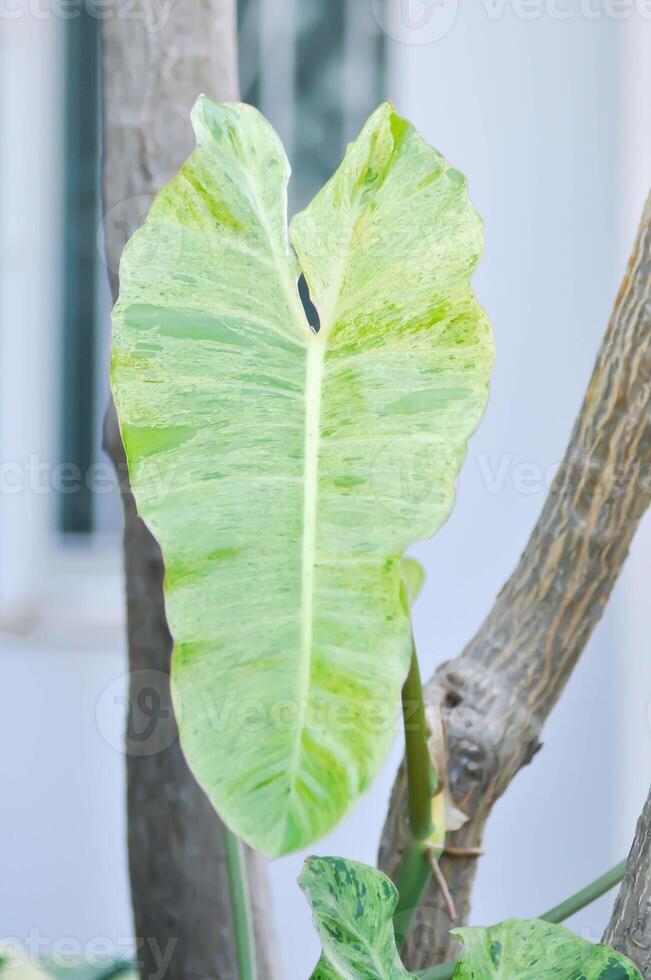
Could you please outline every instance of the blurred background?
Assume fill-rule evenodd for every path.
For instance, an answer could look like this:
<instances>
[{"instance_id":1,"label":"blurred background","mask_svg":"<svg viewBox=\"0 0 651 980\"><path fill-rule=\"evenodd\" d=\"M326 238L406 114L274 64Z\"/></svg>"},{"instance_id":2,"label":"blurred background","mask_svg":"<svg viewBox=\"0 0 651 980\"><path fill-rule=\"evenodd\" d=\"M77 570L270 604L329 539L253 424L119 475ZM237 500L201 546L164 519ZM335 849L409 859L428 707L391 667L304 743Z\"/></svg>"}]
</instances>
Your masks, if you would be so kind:
<instances>
[{"instance_id":1,"label":"blurred background","mask_svg":"<svg viewBox=\"0 0 651 980\"><path fill-rule=\"evenodd\" d=\"M491 400L459 481L458 504L449 522L433 541L413 548L427 570L427 583L415 609L416 639L426 677L471 637L524 546L567 442L621 280L651 176L651 4L641 0L486 0L462 8L454 0L239 0L242 97L260 107L279 130L293 165L292 208L301 207L337 166L345 145L377 103L387 96L470 181L471 195L486 224L486 254L475 279L476 290L494 325L497 353ZM0 673L4 706L0 718L0 935L26 942L36 934L50 955L70 944L124 955L131 941L125 829L124 759L122 753L126 664L120 544L121 511L110 466L100 447L101 421L108 395L109 297L101 243L103 220L99 191L99 20L85 3L54 6L49 0L0 0ZM478 874L473 922L536 915L626 855L651 774L651 638L647 604L651 570L651 526L647 517L602 622L544 732L544 747L494 809ZM307 977L318 952L306 905L295 884L302 854L275 861L271 871L285 977ZM314 850L373 862L400 750L398 743L380 778L346 821ZM578 915L570 924L587 938L599 938L609 913L611 895Z\"/></svg>"}]
</instances>

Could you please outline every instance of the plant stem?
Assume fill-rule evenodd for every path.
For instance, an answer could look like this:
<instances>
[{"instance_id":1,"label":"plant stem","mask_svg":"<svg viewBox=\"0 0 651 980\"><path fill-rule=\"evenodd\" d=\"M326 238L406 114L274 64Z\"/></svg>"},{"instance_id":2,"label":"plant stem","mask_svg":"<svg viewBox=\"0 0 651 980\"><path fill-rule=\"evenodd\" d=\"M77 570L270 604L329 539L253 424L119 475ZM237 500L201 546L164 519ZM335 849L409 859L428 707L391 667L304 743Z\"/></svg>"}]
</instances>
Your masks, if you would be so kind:
<instances>
[{"instance_id":1,"label":"plant stem","mask_svg":"<svg viewBox=\"0 0 651 980\"><path fill-rule=\"evenodd\" d=\"M435 787L428 746L429 735L425 715L422 687L417 656L414 643L412 638L412 653L409 672L402 690L403 719L405 736L409 826L412 837L418 842L428 838L432 832L432 795Z\"/></svg>"},{"instance_id":2,"label":"plant stem","mask_svg":"<svg viewBox=\"0 0 651 980\"><path fill-rule=\"evenodd\" d=\"M241 842L237 836L224 826L224 845L228 880L234 927L234 937L240 980L256 980L256 969L253 932L251 924L249 898L245 864Z\"/></svg>"},{"instance_id":3,"label":"plant stem","mask_svg":"<svg viewBox=\"0 0 651 980\"><path fill-rule=\"evenodd\" d=\"M625 876L627 864L626 859L616 865L603 875L575 894L543 914L538 918L553 923L560 923L598 898L619 883Z\"/></svg>"},{"instance_id":4,"label":"plant stem","mask_svg":"<svg viewBox=\"0 0 651 980\"><path fill-rule=\"evenodd\" d=\"M431 875L431 869L427 858L426 847L420 842L411 840L405 848L397 871L395 884L398 891L398 900L393 918L394 928L398 947L402 948L411 927L414 918L421 904L425 890Z\"/></svg>"},{"instance_id":5,"label":"plant stem","mask_svg":"<svg viewBox=\"0 0 651 980\"><path fill-rule=\"evenodd\" d=\"M426 841L432 832L431 800L435 785L435 775L432 768L427 744L429 735L425 715L422 687L415 645L412 637L412 653L409 672L402 690L402 698L407 780L407 793L410 840L405 849L396 876L396 884L399 896L394 916L394 924L397 936L405 940L414 917L418 909L431 874L427 853Z\"/></svg>"},{"instance_id":6,"label":"plant stem","mask_svg":"<svg viewBox=\"0 0 651 980\"><path fill-rule=\"evenodd\" d=\"M627 861L623 860L593 882L558 905L549 910L538 917L542 920L553 923L560 923L600 897L616 885L623 879L626 872ZM419 974L421 980L451 980L456 964L454 961L433 967Z\"/></svg>"}]
</instances>

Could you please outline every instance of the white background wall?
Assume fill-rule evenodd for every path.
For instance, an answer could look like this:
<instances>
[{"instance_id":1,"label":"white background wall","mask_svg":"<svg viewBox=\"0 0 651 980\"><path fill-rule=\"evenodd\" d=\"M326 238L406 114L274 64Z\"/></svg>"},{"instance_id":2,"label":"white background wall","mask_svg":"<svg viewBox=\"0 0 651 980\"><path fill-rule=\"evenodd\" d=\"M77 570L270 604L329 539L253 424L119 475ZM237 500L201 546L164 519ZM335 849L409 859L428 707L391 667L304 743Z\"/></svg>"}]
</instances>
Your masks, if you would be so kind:
<instances>
[{"instance_id":1,"label":"white background wall","mask_svg":"<svg viewBox=\"0 0 651 980\"><path fill-rule=\"evenodd\" d=\"M466 5L454 20L452 0L429 6L405 0L402 18L392 19L390 98L470 180L471 194L486 223L486 250L475 287L494 324L498 358L485 423L472 441L453 516L435 540L413 549L427 568L427 584L415 611L416 636L425 673L459 650L477 627L518 556L542 504L546 488L530 484L519 464L532 463L544 474L560 459L616 294L651 173L651 128L647 105L651 56L651 22L637 14L618 22L596 3L546 5L537 19L523 20L511 3ZM3 855L0 895L0 934L26 937L34 927L49 938L109 936L117 943L130 932L124 840L122 760L114 746L120 722L117 716L112 731L97 729L96 705L107 685L125 670L117 616L106 614L100 635L74 629L73 611L30 635L5 634L0 642L3 712L0 724L0 845ZM477 922L538 913L607 868L625 853L649 781L651 669L647 592L651 562L651 530L647 520L611 604L544 735L545 747L496 807L486 837L487 856L480 863L473 919ZM286 977L306 978L318 952L306 905L295 885L302 854L278 860L271 869ZM377 782L338 831L312 850L373 861L400 745ZM3 269L0 286L13 305L3 307L0 357L24 320L26 306ZM610 904L604 900L576 918L575 927L592 938L600 936ZM34 19L22 28L43 51L55 52L56 39ZM107 577L98 586L112 609L119 603L118 576ZM31 155L29 100L25 100L23 139L13 152ZM419 44L442 18L453 22L442 38ZM66 593L73 596L81 580L91 589L96 572L67 579ZM43 84L36 100L41 106L55 108L55 94ZM368 2L368 15L384 16L383 4ZM20 414L18 395L2 410ZM2 460L14 451L11 441L0 444ZM563 21L552 14L561 7L574 13ZM54 326L46 317L40 325L44 339ZM23 219L29 229L39 217L28 210ZM2 23L3 46L15 26ZM422 28L410 28L414 17L424 17ZM492 490L487 473L502 484Z\"/></svg>"},{"instance_id":2,"label":"white background wall","mask_svg":"<svg viewBox=\"0 0 651 980\"><path fill-rule=\"evenodd\" d=\"M23 491L28 479L26 466L33 455L49 459L56 431L53 423L55 342L54 329L58 324L61 172L60 163L61 23L52 17L39 20L26 16L11 21L0 18L0 461L3 465L2 485L12 489L0 495L0 607L22 613L42 541L46 538L50 523L52 498Z\"/></svg>"}]
</instances>

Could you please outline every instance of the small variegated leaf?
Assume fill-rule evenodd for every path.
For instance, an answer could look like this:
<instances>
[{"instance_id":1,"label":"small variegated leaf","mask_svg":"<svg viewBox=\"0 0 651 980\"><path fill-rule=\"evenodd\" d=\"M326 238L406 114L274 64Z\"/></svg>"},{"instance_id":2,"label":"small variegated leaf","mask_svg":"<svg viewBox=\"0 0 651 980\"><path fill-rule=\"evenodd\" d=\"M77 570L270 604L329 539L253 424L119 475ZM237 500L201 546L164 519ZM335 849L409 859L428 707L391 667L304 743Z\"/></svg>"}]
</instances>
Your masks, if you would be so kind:
<instances>
[{"instance_id":1,"label":"small variegated leaf","mask_svg":"<svg viewBox=\"0 0 651 980\"><path fill-rule=\"evenodd\" d=\"M642 980L639 973L632 962L608 946L592 943L577 936L564 926L539 920L524 920L512 919L488 928L468 927L452 930L452 934L463 942L464 948L453 975L453 980L545 980Z\"/></svg>"},{"instance_id":2,"label":"small variegated leaf","mask_svg":"<svg viewBox=\"0 0 651 980\"><path fill-rule=\"evenodd\" d=\"M409 976L400 959L396 945L392 919L397 900L397 889L383 873L361 863L332 857L309 857L298 880L313 911L313 920L322 944L322 954L310 980L394 980Z\"/></svg>"}]
</instances>

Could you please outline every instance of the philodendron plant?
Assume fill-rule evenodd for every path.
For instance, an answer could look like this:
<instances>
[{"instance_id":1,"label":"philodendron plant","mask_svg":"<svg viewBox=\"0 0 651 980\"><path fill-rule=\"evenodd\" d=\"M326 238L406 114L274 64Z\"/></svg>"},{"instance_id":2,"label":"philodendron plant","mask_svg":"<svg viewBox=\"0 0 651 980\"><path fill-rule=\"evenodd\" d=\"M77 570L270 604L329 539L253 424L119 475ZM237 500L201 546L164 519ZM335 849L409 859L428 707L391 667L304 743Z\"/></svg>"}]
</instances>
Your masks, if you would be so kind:
<instances>
[{"instance_id":1,"label":"philodendron plant","mask_svg":"<svg viewBox=\"0 0 651 980\"><path fill-rule=\"evenodd\" d=\"M120 269L120 295L113 314L112 385L138 511L160 543L165 565L166 611L174 642L172 687L181 740L188 763L225 823L241 977L254 975L246 891L240 867L240 839L272 857L311 845L335 826L377 774L391 744L401 689L405 720L411 839L394 885L379 871L337 858L311 858L301 877L324 948L314 978L391 978L409 975L400 960L392 919L403 937L432 873L446 890L438 865L447 833L465 820L446 791L445 734L441 716L424 707L409 612L422 580L422 569L404 554L412 543L433 535L451 512L456 475L486 402L494 349L489 324L469 284L482 249L482 228L462 176L387 103L375 110L325 188L286 226L288 162L273 128L250 105L213 103L201 96L192 112L198 147L156 198L146 222L126 246ZM609 978L639 977L631 963L607 947L590 945L552 922L513 920L486 930L460 929L464 950L454 977ZM301 276L312 303L301 301Z\"/></svg>"}]
</instances>

